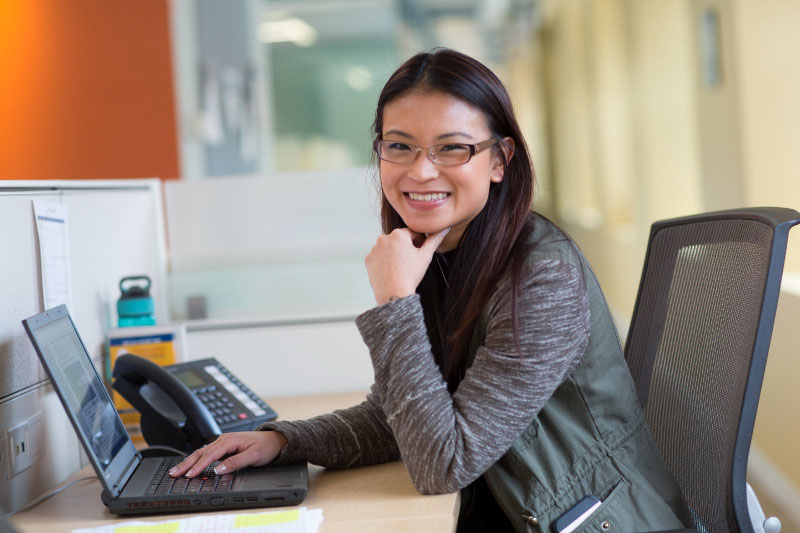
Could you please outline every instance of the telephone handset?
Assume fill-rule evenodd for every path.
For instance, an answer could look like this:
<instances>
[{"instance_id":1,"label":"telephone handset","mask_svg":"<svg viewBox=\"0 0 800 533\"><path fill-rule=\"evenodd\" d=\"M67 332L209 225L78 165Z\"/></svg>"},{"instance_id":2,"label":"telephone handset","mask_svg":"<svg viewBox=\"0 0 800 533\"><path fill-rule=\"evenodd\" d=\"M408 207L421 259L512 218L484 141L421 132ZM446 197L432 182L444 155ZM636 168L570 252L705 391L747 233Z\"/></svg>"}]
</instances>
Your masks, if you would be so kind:
<instances>
[{"instance_id":1,"label":"telephone handset","mask_svg":"<svg viewBox=\"0 0 800 533\"><path fill-rule=\"evenodd\" d=\"M141 413L141 432L149 445L164 445L189 452L213 440L222 432L252 430L262 423L276 418L277 414L215 359L211 358L161 367L149 360L132 354L124 354L117 358L112 374L114 378L112 386L136 409Z\"/></svg>"},{"instance_id":2,"label":"telephone handset","mask_svg":"<svg viewBox=\"0 0 800 533\"><path fill-rule=\"evenodd\" d=\"M187 452L202 446L222 432L210 413L190 390L174 376L150 360L131 354L125 354L117 358L113 371L114 382L112 386L137 410L141 413L141 432L149 445L165 445Z\"/></svg>"}]
</instances>

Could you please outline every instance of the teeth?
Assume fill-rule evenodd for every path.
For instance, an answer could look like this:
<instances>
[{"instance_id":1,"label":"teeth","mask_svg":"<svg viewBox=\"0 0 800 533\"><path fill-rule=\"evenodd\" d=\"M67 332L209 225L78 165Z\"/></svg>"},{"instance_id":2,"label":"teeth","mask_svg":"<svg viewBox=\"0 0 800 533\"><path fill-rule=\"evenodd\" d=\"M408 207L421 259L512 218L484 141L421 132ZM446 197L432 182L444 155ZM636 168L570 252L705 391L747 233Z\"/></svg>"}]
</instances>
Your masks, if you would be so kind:
<instances>
[{"instance_id":1,"label":"teeth","mask_svg":"<svg viewBox=\"0 0 800 533\"><path fill-rule=\"evenodd\" d=\"M436 193L428 194L408 193L409 197L413 200L418 201L431 201L443 199L450 195L447 193Z\"/></svg>"}]
</instances>

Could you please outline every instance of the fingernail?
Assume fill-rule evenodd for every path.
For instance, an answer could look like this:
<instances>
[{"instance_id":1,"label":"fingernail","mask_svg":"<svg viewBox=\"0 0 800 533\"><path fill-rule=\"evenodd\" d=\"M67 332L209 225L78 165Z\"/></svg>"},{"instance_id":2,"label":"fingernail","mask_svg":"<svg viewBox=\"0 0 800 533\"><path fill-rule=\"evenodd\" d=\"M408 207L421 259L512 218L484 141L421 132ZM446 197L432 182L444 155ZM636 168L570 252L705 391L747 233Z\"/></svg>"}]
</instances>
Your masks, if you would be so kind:
<instances>
[{"instance_id":1,"label":"fingernail","mask_svg":"<svg viewBox=\"0 0 800 533\"><path fill-rule=\"evenodd\" d=\"M178 467L176 466L169 470L169 474L172 475L177 471Z\"/></svg>"},{"instance_id":2,"label":"fingernail","mask_svg":"<svg viewBox=\"0 0 800 533\"><path fill-rule=\"evenodd\" d=\"M223 464L221 464L214 468L214 470L215 474L219 475L227 471L227 467Z\"/></svg>"},{"instance_id":3,"label":"fingernail","mask_svg":"<svg viewBox=\"0 0 800 533\"><path fill-rule=\"evenodd\" d=\"M193 472L193 470L191 469L185 473L186 478L187 477L191 476L191 475Z\"/></svg>"}]
</instances>

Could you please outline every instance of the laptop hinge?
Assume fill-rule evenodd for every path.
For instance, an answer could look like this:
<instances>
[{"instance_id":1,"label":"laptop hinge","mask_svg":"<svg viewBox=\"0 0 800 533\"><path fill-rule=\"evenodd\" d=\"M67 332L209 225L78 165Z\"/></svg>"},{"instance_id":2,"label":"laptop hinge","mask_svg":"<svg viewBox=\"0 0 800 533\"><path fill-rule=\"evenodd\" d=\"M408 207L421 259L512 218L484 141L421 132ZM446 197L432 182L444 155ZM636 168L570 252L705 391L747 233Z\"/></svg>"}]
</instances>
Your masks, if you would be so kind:
<instances>
[{"instance_id":1,"label":"laptop hinge","mask_svg":"<svg viewBox=\"0 0 800 533\"><path fill-rule=\"evenodd\" d=\"M118 496L130 478L141 461L141 456L137 453L133 455L131 460L125 468L117 481L112 485L111 489L112 491L111 496L115 497Z\"/></svg>"}]
</instances>

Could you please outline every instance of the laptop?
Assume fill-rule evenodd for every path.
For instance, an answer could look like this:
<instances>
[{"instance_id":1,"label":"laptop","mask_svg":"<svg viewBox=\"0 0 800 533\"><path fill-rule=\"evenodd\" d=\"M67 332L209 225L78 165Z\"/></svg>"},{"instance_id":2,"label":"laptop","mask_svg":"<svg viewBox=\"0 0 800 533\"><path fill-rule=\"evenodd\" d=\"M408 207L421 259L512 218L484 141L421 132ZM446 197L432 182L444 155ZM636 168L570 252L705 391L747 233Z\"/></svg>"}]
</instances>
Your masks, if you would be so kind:
<instances>
[{"instance_id":1,"label":"laptop","mask_svg":"<svg viewBox=\"0 0 800 533\"><path fill-rule=\"evenodd\" d=\"M24 320L23 324L47 373L104 488L100 498L113 514L125 515L297 505L305 498L307 491L307 464L298 464L249 468L218 476L213 471L213 465L196 478L170 478L168 470L185 458L181 456L142 456L135 448L64 304Z\"/></svg>"}]
</instances>

